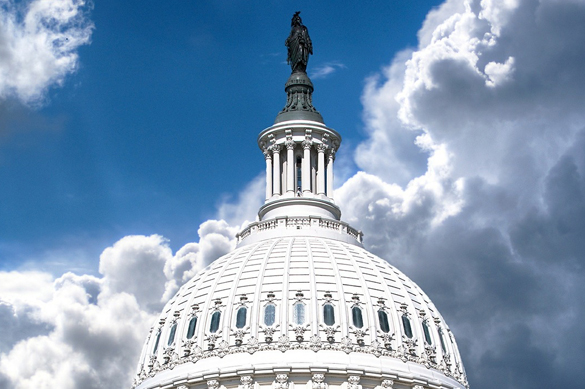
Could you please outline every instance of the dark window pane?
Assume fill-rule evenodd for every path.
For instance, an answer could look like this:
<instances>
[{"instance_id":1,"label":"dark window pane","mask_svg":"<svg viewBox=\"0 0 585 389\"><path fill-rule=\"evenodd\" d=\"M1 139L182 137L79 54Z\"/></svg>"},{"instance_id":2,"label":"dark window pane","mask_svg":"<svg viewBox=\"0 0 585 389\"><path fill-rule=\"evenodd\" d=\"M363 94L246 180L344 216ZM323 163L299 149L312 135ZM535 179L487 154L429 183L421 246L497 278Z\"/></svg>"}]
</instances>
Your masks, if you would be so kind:
<instances>
[{"instance_id":1,"label":"dark window pane","mask_svg":"<svg viewBox=\"0 0 585 389\"><path fill-rule=\"evenodd\" d=\"M357 328L361 328L363 327L363 323L362 312L360 308L356 306L355 305L352 309L352 315L353 325Z\"/></svg>"},{"instance_id":2,"label":"dark window pane","mask_svg":"<svg viewBox=\"0 0 585 389\"><path fill-rule=\"evenodd\" d=\"M246 322L247 309L246 307L242 307L238 309L236 317L236 328L242 328L245 326Z\"/></svg>"},{"instance_id":3,"label":"dark window pane","mask_svg":"<svg viewBox=\"0 0 585 389\"><path fill-rule=\"evenodd\" d=\"M219 311L215 311L217 312L214 312L211 319L210 328L210 332L213 333L217 332L218 328L219 330L220 318L221 314Z\"/></svg>"},{"instance_id":4,"label":"dark window pane","mask_svg":"<svg viewBox=\"0 0 585 389\"><path fill-rule=\"evenodd\" d=\"M423 326L423 330L426 342L428 343L426 344L432 345L432 340L428 326L426 321L423 321L422 326Z\"/></svg>"},{"instance_id":5,"label":"dark window pane","mask_svg":"<svg viewBox=\"0 0 585 389\"><path fill-rule=\"evenodd\" d=\"M447 352L444 340L443 332L442 329L439 329L439 337L443 354L446 354Z\"/></svg>"},{"instance_id":6,"label":"dark window pane","mask_svg":"<svg viewBox=\"0 0 585 389\"><path fill-rule=\"evenodd\" d=\"M305 307L303 303L298 303L293 306L293 321L296 325L300 325L304 324L305 320L305 313L304 309Z\"/></svg>"},{"instance_id":7,"label":"dark window pane","mask_svg":"<svg viewBox=\"0 0 585 389\"><path fill-rule=\"evenodd\" d=\"M379 321L381 330L385 333L388 333L390 330L387 313L383 310L379 310L378 313Z\"/></svg>"},{"instance_id":8,"label":"dark window pane","mask_svg":"<svg viewBox=\"0 0 585 389\"><path fill-rule=\"evenodd\" d=\"M176 322L171 328L167 344L169 347L174 341L177 326Z\"/></svg>"},{"instance_id":9,"label":"dark window pane","mask_svg":"<svg viewBox=\"0 0 585 389\"><path fill-rule=\"evenodd\" d=\"M196 327L197 321L197 317L195 316L193 317L192 317L189 323L187 335L187 339L191 339L194 335Z\"/></svg>"},{"instance_id":10,"label":"dark window pane","mask_svg":"<svg viewBox=\"0 0 585 389\"><path fill-rule=\"evenodd\" d=\"M324 321L326 325L330 326L335 324L334 309L334 307L330 304L325 304L323 308Z\"/></svg>"},{"instance_id":11,"label":"dark window pane","mask_svg":"<svg viewBox=\"0 0 585 389\"><path fill-rule=\"evenodd\" d=\"M264 324L268 326L272 326L274 324L275 320L275 305L273 304L269 304L265 306L264 320Z\"/></svg>"},{"instance_id":12,"label":"dark window pane","mask_svg":"<svg viewBox=\"0 0 585 389\"><path fill-rule=\"evenodd\" d=\"M402 318L403 327L404 327L405 334L408 338L412 338L413 336L410 321L406 315L403 315Z\"/></svg>"},{"instance_id":13,"label":"dark window pane","mask_svg":"<svg viewBox=\"0 0 585 389\"><path fill-rule=\"evenodd\" d=\"M161 331L159 330L157 334L153 351L153 354L156 354L158 348L159 340L160 342Z\"/></svg>"}]
</instances>

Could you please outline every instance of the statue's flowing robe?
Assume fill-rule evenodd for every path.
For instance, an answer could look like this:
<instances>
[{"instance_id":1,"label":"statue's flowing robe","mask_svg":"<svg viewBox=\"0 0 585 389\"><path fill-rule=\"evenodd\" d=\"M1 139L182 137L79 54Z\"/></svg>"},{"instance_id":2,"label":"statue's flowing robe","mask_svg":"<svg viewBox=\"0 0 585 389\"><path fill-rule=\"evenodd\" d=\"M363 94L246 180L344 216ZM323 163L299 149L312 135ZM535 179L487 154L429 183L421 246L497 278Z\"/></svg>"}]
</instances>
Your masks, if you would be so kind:
<instances>
[{"instance_id":1,"label":"statue's flowing robe","mask_svg":"<svg viewBox=\"0 0 585 389\"><path fill-rule=\"evenodd\" d=\"M285 42L285 44L288 48L288 56L287 61L291 66L293 72L298 70L305 71L307 66L309 54L312 54L312 43L309 36L307 28L304 26L294 26L291 33Z\"/></svg>"}]
</instances>

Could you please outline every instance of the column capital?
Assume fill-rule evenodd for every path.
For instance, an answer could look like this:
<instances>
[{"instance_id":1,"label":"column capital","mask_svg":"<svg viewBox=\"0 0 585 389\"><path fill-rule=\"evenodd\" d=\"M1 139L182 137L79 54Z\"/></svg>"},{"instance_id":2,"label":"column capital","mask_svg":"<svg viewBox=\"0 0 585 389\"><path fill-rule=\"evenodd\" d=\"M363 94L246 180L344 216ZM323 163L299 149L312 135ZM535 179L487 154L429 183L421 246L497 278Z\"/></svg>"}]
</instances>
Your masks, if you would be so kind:
<instances>
[{"instance_id":1,"label":"column capital","mask_svg":"<svg viewBox=\"0 0 585 389\"><path fill-rule=\"evenodd\" d=\"M335 160L335 158L336 150L332 148L328 148L328 154L327 152L329 159Z\"/></svg>"},{"instance_id":2,"label":"column capital","mask_svg":"<svg viewBox=\"0 0 585 389\"><path fill-rule=\"evenodd\" d=\"M321 143L316 146L318 151L318 152L323 153L328 149L328 146L324 144Z\"/></svg>"},{"instance_id":3,"label":"column capital","mask_svg":"<svg viewBox=\"0 0 585 389\"><path fill-rule=\"evenodd\" d=\"M266 160L271 160L272 158L272 156L271 147L264 147L262 151Z\"/></svg>"},{"instance_id":4,"label":"column capital","mask_svg":"<svg viewBox=\"0 0 585 389\"><path fill-rule=\"evenodd\" d=\"M285 145L288 151L289 150L293 150L295 146L295 142L292 140L292 136L291 139L290 138L289 140L287 136L287 142L286 140Z\"/></svg>"},{"instance_id":5,"label":"column capital","mask_svg":"<svg viewBox=\"0 0 585 389\"><path fill-rule=\"evenodd\" d=\"M281 148L282 148L280 144L275 144L272 146L271 147L273 154L276 154L280 152Z\"/></svg>"},{"instance_id":6,"label":"column capital","mask_svg":"<svg viewBox=\"0 0 585 389\"><path fill-rule=\"evenodd\" d=\"M302 145L303 149L307 150L311 148L313 141L309 139L305 139L302 143Z\"/></svg>"}]
</instances>

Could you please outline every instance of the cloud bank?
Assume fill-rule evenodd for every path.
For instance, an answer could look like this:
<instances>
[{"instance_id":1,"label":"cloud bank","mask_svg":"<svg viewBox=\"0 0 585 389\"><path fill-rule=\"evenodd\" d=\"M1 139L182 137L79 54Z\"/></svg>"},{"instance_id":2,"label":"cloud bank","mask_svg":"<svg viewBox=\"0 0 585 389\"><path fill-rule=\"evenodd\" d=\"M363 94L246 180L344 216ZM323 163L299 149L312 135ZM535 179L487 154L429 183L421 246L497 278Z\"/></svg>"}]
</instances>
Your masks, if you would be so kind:
<instances>
[{"instance_id":1,"label":"cloud bank","mask_svg":"<svg viewBox=\"0 0 585 389\"><path fill-rule=\"evenodd\" d=\"M413 278L433 299L457 337L472 388L580 387L585 378L581 363L585 358L584 303L585 169L585 119L582 68L585 57L585 1L520 0L449 1L429 13L419 33L419 47L399 53L379 75L368 80L362 99L368 139L356 149L355 161L362 170L348 180L336 191L336 200L344 210L344 219L365 232L366 246ZM129 385L142 343L157 310L181 285L211 260L232 249L235 230L225 222L211 221L201 224L199 242L187 244L173 255L164 237L127 236L105 250L100 259L100 277L66 274L56 280L44 273L0 273L0 319L10 335L0 341L0 387L121 388ZM238 202L220 207L220 212L234 225L241 223L257 199L241 195ZM254 181L249 188L261 192L261 185Z\"/></svg>"},{"instance_id":2,"label":"cloud bank","mask_svg":"<svg viewBox=\"0 0 585 389\"><path fill-rule=\"evenodd\" d=\"M77 50L82 45L89 43L94 24L86 17L88 7L84 0L36 0L19 2L11 0L0 0L0 99L14 97L25 103L34 103L39 101L50 86L62 84L66 76L76 70L79 64Z\"/></svg>"},{"instance_id":3,"label":"cloud bank","mask_svg":"<svg viewBox=\"0 0 585 389\"><path fill-rule=\"evenodd\" d=\"M3 338L0 344L0 387L20 389L31 388L93 389L104 388L129 388L134 376L138 356L149 329L163 305L177 290L179 286L212 261L233 249L235 231L222 221L208 221L199 226L199 243L189 243L173 255L166 240L160 236L127 236L105 249L100 258L100 277L67 273L56 279L45 273L35 272L0 272L0 326L3 330Z\"/></svg>"},{"instance_id":4,"label":"cloud bank","mask_svg":"<svg viewBox=\"0 0 585 389\"><path fill-rule=\"evenodd\" d=\"M460 345L472 388L530 388L540 386L579 386L585 377L579 361L585 360L585 332L580 325L585 316L585 308L579 297L585 292L584 256L585 214L585 96L581 66L585 58L585 3L581 1L449 1L429 13L419 35L419 48L399 54L380 76L370 79L362 97L369 139L356 149L356 161L363 171L345 182L337 194L346 219L365 231L366 246L410 275L433 299L454 330Z\"/></svg>"}]
</instances>

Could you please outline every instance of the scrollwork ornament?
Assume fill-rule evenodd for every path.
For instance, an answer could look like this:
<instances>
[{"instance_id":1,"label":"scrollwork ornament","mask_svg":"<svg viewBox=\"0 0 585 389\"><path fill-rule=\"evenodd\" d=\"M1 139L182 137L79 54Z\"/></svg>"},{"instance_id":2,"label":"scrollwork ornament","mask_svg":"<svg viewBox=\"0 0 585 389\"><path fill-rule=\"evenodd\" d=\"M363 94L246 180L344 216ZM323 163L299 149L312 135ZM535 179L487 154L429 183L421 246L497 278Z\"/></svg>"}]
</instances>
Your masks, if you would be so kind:
<instances>
[{"instance_id":1,"label":"scrollwork ornament","mask_svg":"<svg viewBox=\"0 0 585 389\"><path fill-rule=\"evenodd\" d=\"M381 387L384 389L393 389L394 381L389 379L388 379L381 381Z\"/></svg>"},{"instance_id":2,"label":"scrollwork ornament","mask_svg":"<svg viewBox=\"0 0 585 389\"><path fill-rule=\"evenodd\" d=\"M361 387L361 385L359 385L360 380L360 376L356 375L350 375L348 379L348 384L347 389L360 389Z\"/></svg>"},{"instance_id":3,"label":"scrollwork ornament","mask_svg":"<svg viewBox=\"0 0 585 389\"><path fill-rule=\"evenodd\" d=\"M213 380L209 380L207 381L207 385L208 389L219 389L219 381L214 379Z\"/></svg>"},{"instance_id":4,"label":"scrollwork ornament","mask_svg":"<svg viewBox=\"0 0 585 389\"><path fill-rule=\"evenodd\" d=\"M278 341L278 349L283 352L289 349L290 347L290 342L288 336L284 335L281 335Z\"/></svg>"},{"instance_id":5,"label":"scrollwork ornament","mask_svg":"<svg viewBox=\"0 0 585 389\"><path fill-rule=\"evenodd\" d=\"M252 389L253 385L253 380L251 376L249 375L245 375L240 377L240 382L239 389Z\"/></svg>"},{"instance_id":6,"label":"scrollwork ornament","mask_svg":"<svg viewBox=\"0 0 585 389\"><path fill-rule=\"evenodd\" d=\"M324 382L325 377L324 374L313 374L311 380L311 389L328 389L328 384Z\"/></svg>"},{"instance_id":7,"label":"scrollwork ornament","mask_svg":"<svg viewBox=\"0 0 585 389\"><path fill-rule=\"evenodd\" d=\"M289 388L288 375L286 374L277 374L274 382L273 383L273 389L287 389Z\"/></svg>"},{"instance_id":8,"label":"scrollwork ornament","mask_svg":"<svg viewBox=\"0 0 585 389\"><path fill-rule=\"evenodd\" d=\"M313 335L310 339L310 346L312 350L316 352L320 350L322 347L322 343L320 337L317 335Z\"/></svg>"}]
</instances>

